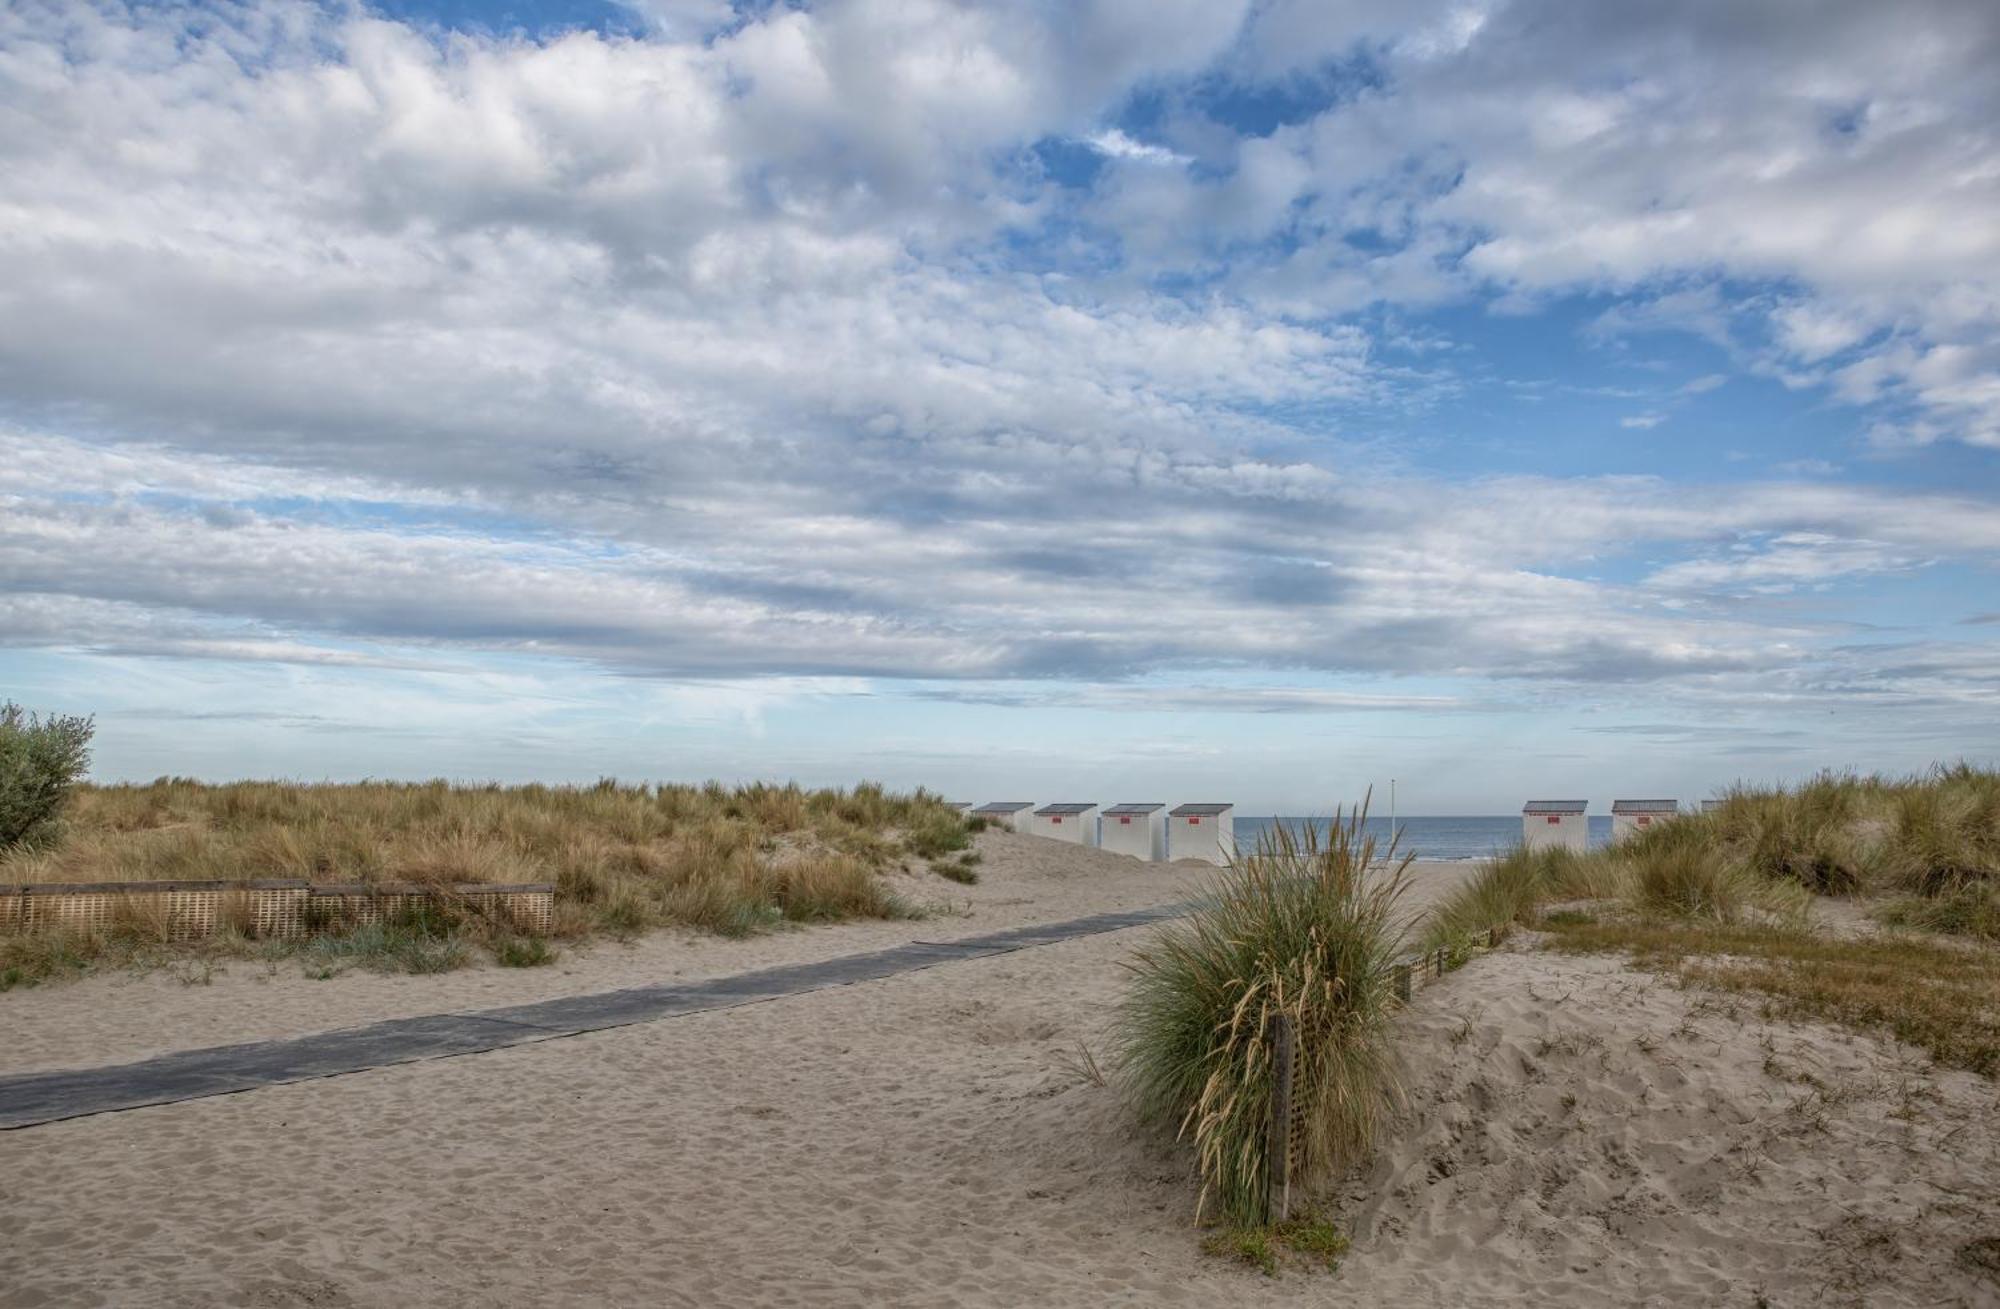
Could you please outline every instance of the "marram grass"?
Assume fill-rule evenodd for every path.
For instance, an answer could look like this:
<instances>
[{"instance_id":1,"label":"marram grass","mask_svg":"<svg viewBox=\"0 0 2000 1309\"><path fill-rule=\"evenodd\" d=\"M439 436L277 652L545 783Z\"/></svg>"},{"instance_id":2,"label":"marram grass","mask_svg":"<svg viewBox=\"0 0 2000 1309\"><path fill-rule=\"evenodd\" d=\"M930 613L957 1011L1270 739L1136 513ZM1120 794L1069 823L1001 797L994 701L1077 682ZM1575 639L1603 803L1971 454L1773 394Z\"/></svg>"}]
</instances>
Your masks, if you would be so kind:
<instances>
[{"instance_id":1,"label":"marram grass","mask_svg":"<svg viewBox=\"0 0 2000 1309\"><path fill-rule=\"evenodd\" d=\"M454 785L443 782L334 784L244 782L216 785L165 777L149 785L77 787L56 839L0 852L0 883L296 878L314 882L555 883L555 935L567 939L678 926L735 936L790 923L912 916L915 912L880 875L894 863L968 846L968 827L956 810L924 790L900 795L868 782L847 790L807 790L794 785ZM76 963L131 954L107 933L40 942L34 933L0 934L0 987L76 970ZM553 956L545 948L514 941L463 941L456 930L442 946L404 951L399 938L370 957L422 971L473 957L472 945L484 945L505 963L539 963ZM343 961L372 944L362 940L325 943Z\"/></svg>"},{"instance_id":2,"label":"marram grass","mask_svg":"<svg viewBox=\"0 0 2000 1309\"><path fill-rule=\"evenodd\" d=\"M1194 914L1164 926L1130 963L1134 977L1121 1014L1117 1051L1123 1082L1144 1118L1177 1129L1194 1147L1203 1184L1197 1212L1241 1228L1268 1220L1266 1151L1275 1077L1273 1019L1288 1014L1297 1035L1293 1093L1302 1133L1293 1187L1308 1187L1364 1154L1397 1093L1389 1035L1393 996L1391 969L1403 935L1397 910L1410 857L1396 858L1392 847L1378 868L1376 841L1360 836L1360 811L1347 823L1336 821L1324 838L1310 824L1301 836L1280 825L1267 832L1255 850L1215 876Z\"/></svg>"},{"instance_id":3,"label":"marram grass","mask_svg":"<svg viewBox=\"0 0 2000 1309\"><path fill-rule=\"evenodd\" d=\"M1806 915L1812 894L1906 896L1895 914L1903 922L1978 935L1991 934L1991 906L2000 892L2000 772L1959 764L1904 779L1823 774L1792 788L1735 788L1712 810L1678 816L1589 854L1518 848L1489 863L1429 915L1423 935L1427 946L1446 945L1505 922L1533 923L1541 905L1571 900L1621 900L1646 918L1727 925L1740 922L1797 923Z\"/></svg>"}]
</instances>

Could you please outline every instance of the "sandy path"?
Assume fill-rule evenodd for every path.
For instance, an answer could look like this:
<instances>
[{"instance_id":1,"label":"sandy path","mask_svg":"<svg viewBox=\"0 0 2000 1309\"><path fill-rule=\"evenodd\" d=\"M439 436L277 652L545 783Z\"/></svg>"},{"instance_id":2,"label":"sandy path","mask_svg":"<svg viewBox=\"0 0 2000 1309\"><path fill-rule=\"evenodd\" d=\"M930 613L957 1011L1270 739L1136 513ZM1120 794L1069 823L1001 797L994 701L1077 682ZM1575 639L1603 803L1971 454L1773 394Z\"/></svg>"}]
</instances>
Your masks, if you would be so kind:
<instances>
[{"instance_id":1,"label":"sandy path","mask_svg":"<svg viewBox=\"0 0 2000 1309\"><path fill-rule=\"evenodd\" d=\"M668 980L691 980L857 952L915 940L937 940L1183 899L1203 873L1199 864L1158 865L1012 833L989 832L978 835L981 882L965 887L922 870L890 878L901 895L935 912L919 921L859 922L783 931L738 941L682 932L655 932L626 945L609 941L565 949L555 965L511 970L487 964L437 976L381 975L355 970L325 980L307 977L296 962L229 961L212 973L189 968L108 974L0 994L0 1075L131 1061L168 1051L295 1035L397 1017L497 1007Z\"/></svg>"},{"instance_id":2,"label":"sandy path","mask_svg":"<svg viewBox=\"0 0 2000 1309\"><path fill-rule=\"evenodd\" d=\"M0 1134L0 1304L328 1305L1709 1304L1984 1304L1995 1296L1957 1251L1999 1228L1992 1085L1933 1073L1881 1043L1725 1014L1621 964L1510 952L1487 957L1420 994L1404 1020L1413 1099L1407 1120L1340 1209L1357 1245L1339 1275L1266 1279L1201 1256L1188 1223L1194 1194L1182 1152L1135 1129L1116 1094L1076 1070L1078 1042L1100 1049L1139 929L755 1006L486 1054ZM1420 896L1448 886L1459 870L1426 870ZM1835 1090L1811 1099L1801 1071Z\"/></svg>"}]
</instances>

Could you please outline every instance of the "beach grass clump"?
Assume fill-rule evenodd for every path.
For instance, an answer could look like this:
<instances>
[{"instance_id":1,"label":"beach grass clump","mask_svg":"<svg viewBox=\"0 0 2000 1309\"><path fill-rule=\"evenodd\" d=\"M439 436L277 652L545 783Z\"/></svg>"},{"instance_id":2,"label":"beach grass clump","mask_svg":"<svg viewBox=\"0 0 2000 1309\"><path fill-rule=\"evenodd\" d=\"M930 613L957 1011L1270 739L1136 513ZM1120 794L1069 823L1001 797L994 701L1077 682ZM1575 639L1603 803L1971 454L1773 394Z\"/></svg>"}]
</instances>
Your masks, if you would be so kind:
<instances>
[{"instance_id":1,"label":"beach grass clump","mask_svg":"<svg viewBox=\"0 0 2000 1309\"><path fill-rule=\"evenodd\" d=\"M1877 908L1876 917L1887 925L2000 943L2000 884L1968 883L1934 896L1913 896L1891 899Z\"/></svg>"},{"instance_id":2,"label":"beach grass clump","mask_svg":"<svg viewBox=\"0 0 2000 1309\"><path fill-rule=\"evenodd\" d=\"M1536 849L1518 846L1487 863L1436 906L1426 918L1421 938L1424 949L1462 949L1467 942L1482 941L1491 928L1514 924L1531 925L1544 903L1611 898L1628 893L1631 873L1626 864L1580 855L1559 846Z\"/></svg>"},{"instance_id":3,"label":"beach grass clump","mask_svg":"<svg viewBox=\"0 0 2000 1309\"><path fill-rule=\"evenodd\" d=\"M1664 832L1686 825L1763 877L1794 882L1813 892L1831 895L1901 893L1926 896L1949 895L1962 885L2000 880L2000 772L1963 763L1939 766L1922 776L1898 778L1823 773L1794 788L1734 788L1713 811L1660 826Z\"/></svg>"},{"instance_id":4,"label":"beach grass clump","mask_svg":"<svg viewBox=\"0 0 2000 1309\"><path fill-rule=\"evenodd\" d=\"M1801 921L1810 908L1811 893L1794 881L1764 879L1709 844L1697 840L1675 839L1640 844L1622 854L1622 861L1630 870L1629 899L1642 913L1665 918L1735 923L1755 911L1786 921Z\"/></svg>"},{"instance_id":5,"label":"beach grass clump","mask_svg":"<svg viewBox=\"0 0 2000 1309\"><path fill-rule=\"evenodd\" d=\"M559 952L547 939L537 936L507 936L494 941L492 951L495 962L502 967L529 968L550 965L559 958Z\"/></svg>"},{"instance_id":6,"label":"beach grass clump","mask_svg":"<svg viewBox=\"0 0 2000 1309\"><path fill-rule=\"evenodd\" d=\"M83 717L33 714L10 700L0 704L0 850L45 845L55 839L62 814L89 767L89 746L95 728L92 720Z\"/></svg>"},{"instance_id":7,"label":"beach grass clump","mask_svg":"<svg viewBox=\"0 0 2000 1309\"><path fill-rule=\"evenodd\" d=\"M1143 1118L1176 1129L1193 1144L1203 1185L1197 1214L1212 1213L1233 1229L1255 1228L1268 1222L1268 1141L1277 1071L1274 1032L1278 1017L1289 1018L1296 1052L1292 1088L1297 1126L1295 1186L1307 1187L1365 1152L1396 1093L1388 1019L1395 1003L1391 968L1403 934L1397 911L1409 859L1389 855L1387 871L1370 874L1378 848L1361 833L1359 811L1350 823L1335 822L1323 837L1314 824L1299 832L1275 825L1252 851L1215 876L1190 917L1163 926L1131 962L1133 981L1121 1013L1117 1061L1127 1089Z\"/></svg>"},{"instance_id":8,"label":"beach grass clump","mask_svg":"<svg viewBox=\"0 0 2000 1309\"><path fill-rule=\"evenodd\" d=\"M920 859L935 860L970 848L973 836L965 820L954 811L923 814L904 832L904 844L911 854Z\"/></svg>"},{"instance_id":9,"label":"beach grass clump","mask_svg":"<svg viewBox=\"0 0 2000 1309\"><path fill-rule=\"evenodd\" d=\"M977 867L982 858L977 852L965 851L955 859L935 861L931 865L932 872L948 880L964 885L973 885L979 882Z\"/></svg>"}]
</instances>

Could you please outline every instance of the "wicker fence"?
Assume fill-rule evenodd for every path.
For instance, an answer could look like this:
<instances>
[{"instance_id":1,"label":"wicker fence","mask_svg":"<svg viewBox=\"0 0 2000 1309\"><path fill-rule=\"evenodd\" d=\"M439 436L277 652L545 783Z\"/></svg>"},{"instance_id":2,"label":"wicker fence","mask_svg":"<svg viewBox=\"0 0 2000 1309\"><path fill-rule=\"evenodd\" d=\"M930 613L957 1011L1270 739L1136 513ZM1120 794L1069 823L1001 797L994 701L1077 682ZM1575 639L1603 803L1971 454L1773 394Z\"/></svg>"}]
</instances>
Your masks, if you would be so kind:
<instances>
[{"instance_id":1,"label":"wicker fence","mask_svg":"<svg viewBox=\"0 0 2000 1309\"><path fill-rule=\"evenodd\" d=\"M419 907L431 906L523 933L545 934L552 925L554 887L550 884L313 884L298 880L180 881L0 885L0 930L63 929L82 931L133 930L160 941L189 941L229 928L263 939L294 940L320 932L341 932L394 919Z\"/></svg>"}]
</instances>

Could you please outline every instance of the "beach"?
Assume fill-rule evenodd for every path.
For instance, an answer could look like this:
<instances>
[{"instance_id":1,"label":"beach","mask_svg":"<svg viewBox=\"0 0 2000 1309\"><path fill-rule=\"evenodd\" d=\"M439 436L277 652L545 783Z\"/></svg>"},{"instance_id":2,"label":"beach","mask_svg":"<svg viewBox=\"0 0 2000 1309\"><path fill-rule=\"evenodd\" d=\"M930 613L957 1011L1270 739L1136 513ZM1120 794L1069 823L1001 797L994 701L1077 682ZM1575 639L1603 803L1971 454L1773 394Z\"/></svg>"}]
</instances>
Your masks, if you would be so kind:
<instances>
[{"instance_id":1,"label":"beach","mask_svg":"<svg viewBox=\"0 0 2000 1309\"><path fill-rule=\"evenodd\" d=\"M1992 1083L1936 1070L1887 1042L1725 1010L1613 959L1548 956L1519 940L1420 991L1398 1026L1410 1102L1374 1160L1334 1190L1334 1218L1354 1243L1338 1273L1268 1277L1202 1253L1193 1223L1196 1188L1186 1151L1135 1124L1117 1089L1095 1077L1140 927L747 1006L507 1049L0 1133L0 1305L646 1305L1375 1304L1981 1304L1994 1296L1975 1264L1999 1205ZM6 996L9 1072L121 1062L150 1053L758 967L1180 899L1201 879L1199 867L1150 865L1030 837L987 832L980 885L951 889L964 917L822 928L733 942L660 935L577 954L555 969L313 981L240 965L200 986L167 976L103 977ZM1411 910L1458 884L1465 865L1416 865Z\"/></svg>"}]
</instances>

